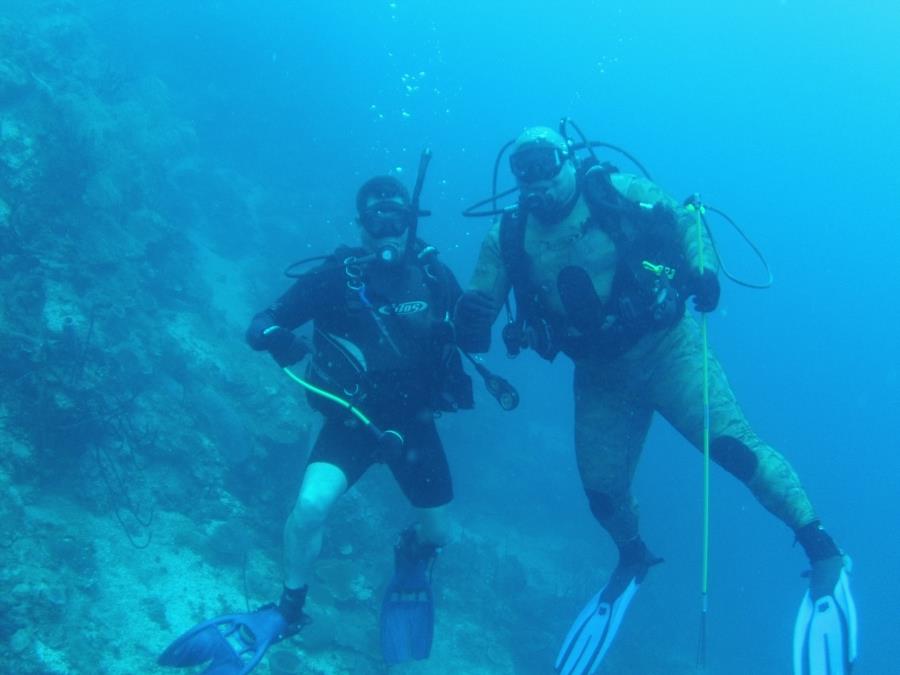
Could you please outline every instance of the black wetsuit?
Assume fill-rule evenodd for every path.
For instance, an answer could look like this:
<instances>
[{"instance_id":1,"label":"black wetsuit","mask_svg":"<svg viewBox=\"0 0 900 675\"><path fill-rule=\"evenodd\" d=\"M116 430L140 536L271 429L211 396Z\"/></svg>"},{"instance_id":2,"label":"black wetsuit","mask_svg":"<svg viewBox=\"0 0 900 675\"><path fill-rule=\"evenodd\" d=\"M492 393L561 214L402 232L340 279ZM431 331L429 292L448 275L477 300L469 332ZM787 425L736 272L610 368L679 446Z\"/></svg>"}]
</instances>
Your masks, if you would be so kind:
<instances>
[{"instance_id":1,"label":"black wetsuit","mask_svg":"<svg viewBox=\"0 0 900 675\"><path fill-rule=\"evenodd\" d=\"M292 330L312 320L315 353L306 375L319 386L349 400L382 428L398 431L406 440L401 455L386 462L405 495L414 506L422 508L444 505L453 499L452 483L446 457L434 423L434 411L471 407L471 383L463 372L447 318L461 292L454 275L432 255L415 263L392 268L374 264L359 266L344 264L349 254L362 255L360 250L343 249L322 266L299 277L292 287L271 306L254 317L246 337L253 349L263 349L262 333L273 324ZM308 462L326 462L340 467L350 486L356 482L373 462L383 461L375 438L354 418L339 407L313 395L309 401L327 417Z\"/></svg>"}]
</instances>

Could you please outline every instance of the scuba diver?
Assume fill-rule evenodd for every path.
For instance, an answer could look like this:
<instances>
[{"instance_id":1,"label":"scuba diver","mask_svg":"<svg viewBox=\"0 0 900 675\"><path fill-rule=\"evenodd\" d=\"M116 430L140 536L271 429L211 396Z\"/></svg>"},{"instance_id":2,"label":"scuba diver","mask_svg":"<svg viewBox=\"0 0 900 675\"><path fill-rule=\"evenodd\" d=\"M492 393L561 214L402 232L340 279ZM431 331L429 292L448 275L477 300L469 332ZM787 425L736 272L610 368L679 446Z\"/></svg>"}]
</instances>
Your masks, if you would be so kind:
<instances>
[{"instance_id":1,"label":"scuba diver","mask_svg":"<svg viewBox=\"0 0 900 675\"><path fill-rule=\"evenodd\" d=\"M286 272L297 280L271 307L256 314L247 330L247 341L254 350L269 352L288 375L306 388L311 405L324 415L324 423L311 451L297 499L284 528L284 578L281 599L254 612L224 616L199 625L175 641L159 659L162 665L185 666L208 664L205 674L234 675L250 672L271 644L298 632L309 619L303 610L313 566L322 546L324 524L336 501L375 463L385 463L417 514L417 522L403 531L394 549L395 571L382 601L380 626L383 655L388 664L429 657L435 620L430 571L447 534L446 510L453 497L451 475L434 419L439 413L473 408L472 382L464 372L449 318L462 289L449 269L438 260L436 250L417 238L418 200L428 155L424 154L414 196L394 177L378 176L364 183L356 196L360 246L339 248L320 265L304 273ZM311 355L304 378L297 376L289 367ZM312 345L293 331L312 321Z\"/></svg>"},{"instance_id":2,"label":"scuba diver","mask_svg":"<svg viewBox=\"0 0 900 675\"><path fill-rule=\"evenodd\" d=\"M747 486L760 503L790 528L811 562L810 585L796 621L794 658L797 675L847 674L856 656L856 616L848 578L848 561L822 525L794 470L784 457L755 434L740 408L717 359L708 355L708 379L704 379L705 331L685 309L689 297L698 313L713 312L720 301L719 260L709 233L690 204L683 206L647 178L623 173L593 156L579 161L574 151L594 145L583 136L580 147L565 137L567 119L558 132L548 127L531 127L510 144L509 165L520 192L516 205L497 210L495 196L472 207L464 215L500 215L482 245L469 289L458 301L455 313L456 336L461 350L488 352L493 323L504 304L508 320L501 335L510 357L527 347L549 361L561 352L574 361L576 462L591 511L618 547L618 562L609 580L583 610L566 636L555 665L562 675L584 675L595 672L607 652L632 598L652 567L663 561L642 541L631 483L654 412L658 412L698 449L707 432L711 459ZM494 212L473 213L474 208L493 200ZM702 403L708 385L708 417ZM511 290L516 311L507 298Z\"/></svg>"}]
</instances>

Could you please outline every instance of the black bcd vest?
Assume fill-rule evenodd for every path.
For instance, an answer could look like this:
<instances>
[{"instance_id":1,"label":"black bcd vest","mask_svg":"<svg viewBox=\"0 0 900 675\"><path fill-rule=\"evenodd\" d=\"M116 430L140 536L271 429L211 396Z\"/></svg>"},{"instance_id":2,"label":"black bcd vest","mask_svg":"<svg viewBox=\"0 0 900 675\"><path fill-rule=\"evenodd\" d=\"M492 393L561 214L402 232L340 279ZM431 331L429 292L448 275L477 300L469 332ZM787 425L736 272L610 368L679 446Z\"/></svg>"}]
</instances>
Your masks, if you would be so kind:
<instances>
[{"instance_id":1,"label":"black bcd vest","mask_svg":"<svg viewBox=\"0 0 900 675\"><path fill-rule=\"evenodd\" d=\"M454 288L458 287L449 270L437 260L437 250L418 241L414 261L396 263L411 267L400 271L414 287L424 291L430 305L428 312L431 319L426 333L419 336L428 355L428 367L414 371L415 380L411 385L418 389L427 389L428 403L434 410L448 412L473 407L472 382L463 369L460 355L453 341L452 327L446 319L452 310ZM315 354L308 367L307 376L311 382L361 407L380 407L387 383L396 384L401 397L404 383L392 380L389 373L374 377L368 372L359 342L364 336L350 335L340 336L317 327L314 334ZM344 294L334 302L334 314L321 324L338 323L354 314L367 327L368 339L391 340L388 324L394 312L415 311L414 302L390 304L378 301L366 290L373 262L357 262L367 254L361 248L339 247L320 269L312 272L334 275L334 281L328 284L334 294ZM310 405L326 414L340 412L340 408L319 396L309 396ZM405 370L401 359L398 370ZM392 394L391 399L397 401L398 396Z\"/></svg>"},{"instance_id":2,"label":"black bcd vest","mask_svg":"<svg viewBox=\"0 0 900 675\"><path fill-rule=\"evenodd\" d=\"M647 208L622 196L611 183L612 166L605 165L585 165L579 170L578 185L589 207L590 218L585 227L599 227L611 238L616 248L617 262L610 295L606 302L599 300L587 271L576 267L563 268L558 277L558 289L566 311L564 316L555 315L544 308L530 272L532 263L524 248L527 215L520 206L512 207L502 215L499 238L502 258L513 290L517 310L504 331L507 350L513 356L523 347L529 347L549 361L561 351L574 358L592 357L610 359L621 355L647 334L672 326L684 315L688 266L678 231L675 212L660 204Z\"/></svg>"}]
</instances>

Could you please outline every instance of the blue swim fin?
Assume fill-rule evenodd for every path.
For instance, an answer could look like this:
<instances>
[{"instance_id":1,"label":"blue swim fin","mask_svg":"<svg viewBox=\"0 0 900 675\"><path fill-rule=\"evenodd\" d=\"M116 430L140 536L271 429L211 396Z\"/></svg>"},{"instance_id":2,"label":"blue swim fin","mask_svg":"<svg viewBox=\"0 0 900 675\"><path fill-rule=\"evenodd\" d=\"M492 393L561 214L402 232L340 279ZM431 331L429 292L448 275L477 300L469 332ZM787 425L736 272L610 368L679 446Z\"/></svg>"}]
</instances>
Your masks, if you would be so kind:
<instances>
[{"instance_id":1,"label":"blue swim fin","mask_svg":"<svg viewBox=\"0 0 900 675\"><path fill-rule=\"evenodd\" d=\"M436 550L434 546L419 543L414 528L408 528L401 536L401 540L395 549L395 572L387 587L382 603L380 619L380 636L384 660L389 664L397 664L412 660L420 660L428 658L432 644L434 628L434 604L430 576Z\"/></svg>"},{"instance_id":2,"label":"blue swim fin","mask_svg":"<svg viewBox=\"0 0 900 675\"><path fill-rule=\"evenodd\" d=\"M620 561L606 586L590 600L578 616L568 632L555 662L555 670L561 675L590 675L596 671L607 652L620 626L629 605L651 566L659 563L663 560L653 556L641 540L637 539L620 551Z\"/></svg>"},{"instance_id":3,"label":"blue swim fin","mask_svg":"<svg viewBox=\"0 0 900 675\"><path fill-rule=\"evenodd\" d=\"M856 607L850 590L848 570L843 568L831 593L814 599L809 589L805 594L795 622L793 648L794 675L848 675L857 657L857 637L858 631Z\"/></svg>"},{"instance_id":4,"label":"blue swim fin","mask_svg":"<svg viewBox=\"0 0 900 675\"><path fill-rule=\"evenodd\" d=\"M226 615L198 624L171 643L158 659L158 664L163 666L182 667L199 666L209 662L202 675L247 675L259 662L270 645L282 639L292 632L275 604L269 604L252 613Z\"/></svg>"}]
</instances>

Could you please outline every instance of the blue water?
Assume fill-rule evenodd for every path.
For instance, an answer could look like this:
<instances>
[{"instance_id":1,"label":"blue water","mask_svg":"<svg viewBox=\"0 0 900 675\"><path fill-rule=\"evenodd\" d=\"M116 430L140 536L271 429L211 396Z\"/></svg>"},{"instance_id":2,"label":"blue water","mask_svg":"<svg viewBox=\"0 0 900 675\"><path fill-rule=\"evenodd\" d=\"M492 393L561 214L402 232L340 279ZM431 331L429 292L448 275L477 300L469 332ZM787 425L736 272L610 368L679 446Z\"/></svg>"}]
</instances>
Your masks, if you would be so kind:
<instances>
[{"instance_id":1,"label":"blue water","mask_svg":"<svg viewBox=\"0 0 900 675\"><path fill-rule=\"evenodd\" d=\"M622 145L641 159L661 186L680 197L696 192L737 220L765 252L776 280L772 290L752 291L728 283L710 325L711 343L755 429L792 461L828 529L856 563L853 583L861 619L860 673L890 673L900 655L893 629L900 603L897 486L898 387L900 196L900 53L895 42L900 10L891 2L761 0L755 3L649 2L488 3L222 1L83 4L98 44L117 73L163 81L171 110L195 130L195 151L206 167L217 166L278 195L284 213L296 214L295 250L285 251L284 231L269 240L264 219L255 221L250 239L239 217L196 225L234 259L249 239L274 270L254 299L261 308L280 287L276 271L295 258L324 252L354 237L352 197L363 178L390 171L411 184L423 146L435 153L421 202L435 213L419 229L463 280L469 278L488 221L462 219L461 209L488 194L495 151L527 126L573 117L590 137ZM615 555L588 511L575 471L571 434L570 366L562 360L550 366L529 355L508 363L497 339L489 362L521 387L521 409L504 416L489 401L444 426L458 493L455 508L463 522L489 515L497 526L523 533L559 531L595 554L597 570L607 570ZM788 673L793 616L803 591L804 558L787 531L725 473L713 473L708 670L717 673ZM643 648L671 653L678 662L693 663L699 618L701 463L687 444L659 422L647 445L636 483L645 538L667 561L647 581L613 651L618 672L627 672ZM761 275L754 259L720 219L712 221L727 257L742 277ZM562 609L576 613L585 597L571 595Z\"/></svg>"}]
</instances>

